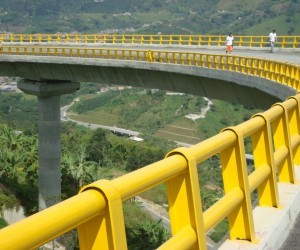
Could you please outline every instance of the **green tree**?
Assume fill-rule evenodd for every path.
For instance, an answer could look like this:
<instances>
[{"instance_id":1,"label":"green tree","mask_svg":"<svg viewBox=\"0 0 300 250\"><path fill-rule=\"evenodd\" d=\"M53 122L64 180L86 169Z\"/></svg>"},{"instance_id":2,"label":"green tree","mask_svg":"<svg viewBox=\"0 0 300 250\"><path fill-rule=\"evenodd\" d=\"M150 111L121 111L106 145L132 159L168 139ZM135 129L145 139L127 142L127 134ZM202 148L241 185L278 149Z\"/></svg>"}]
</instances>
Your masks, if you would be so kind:
<instances>
[{"instance_id":1,"label":"green tree","mask_svg":"<svg viewBox=\"0 0 300 250\"><path fill-rule=\"evenodd\" d=\"M105 131L101 129L98 129L94 131L92 136L89 141L87 147L87 160L97 162L101 166L103 162L105 154L107 154L110 148L111 148L111 144L108 140L106 135L106 131Z\"/></svg>"},{"instance_id":2,"label":"green tree","mask_svg":"<svg viewBox=\"0 0 300 250\"><path fill-rule=\"evenodd\" d=\"M2 143L0 150L0 177L1 183L8 187L21 201L27 212L27 213L31 213L36 210L37 196L37 141L36 136L28 136L20 131L17 131L12 127L5 125L0 125L0 140Z\"/></svg>"},{"instance_id":3,"label":"green tree","mask_svg":"<svg viewBox=\"0 0 300 250\"><path fill-rule=\"evenodd\" d=\"M79 145L78 150L77 152L69 153L64 155L62 159L62 168L64 168L64 173L70 176L74 181L76 186L82 187L87 184L93 181L93 174L96 172L97 168L97 163L92 161L86 161L86 149L83 145Z\"/></svg>"},{"instance_id":4,"label":"green tree","mask_svg":"<svg viewBox=\"0 0 300 250\"><path fill-rule=\"evenodd\" d=\"M170 236L166 229L162 226L161 221L148 221L148 220L138 224L137 228L131 229L133 228L127 228L127 234L129 235L128 244L129 249L136 250L149 250L156 249L166 241Z\"/></svg>"}]
</instances>

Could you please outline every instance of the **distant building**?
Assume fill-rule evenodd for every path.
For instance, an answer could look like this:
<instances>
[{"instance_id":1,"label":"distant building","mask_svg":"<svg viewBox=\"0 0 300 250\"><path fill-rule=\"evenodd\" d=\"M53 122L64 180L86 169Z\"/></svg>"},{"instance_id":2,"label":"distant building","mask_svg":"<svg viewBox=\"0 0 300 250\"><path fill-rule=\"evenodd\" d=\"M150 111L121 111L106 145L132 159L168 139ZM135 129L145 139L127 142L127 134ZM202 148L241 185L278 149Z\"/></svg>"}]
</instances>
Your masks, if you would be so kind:
<instances>
[{"instance_id":1,"label":"distant building","mask_svg":"<svg viewBox=\"0 0 300 250\"><path fill-rule=\"evenodd\" d=\"M16 78L6 77L0 77L0 92L20 92L20 91L17 87L17 80Z\"/></svg>"}]
</instances>

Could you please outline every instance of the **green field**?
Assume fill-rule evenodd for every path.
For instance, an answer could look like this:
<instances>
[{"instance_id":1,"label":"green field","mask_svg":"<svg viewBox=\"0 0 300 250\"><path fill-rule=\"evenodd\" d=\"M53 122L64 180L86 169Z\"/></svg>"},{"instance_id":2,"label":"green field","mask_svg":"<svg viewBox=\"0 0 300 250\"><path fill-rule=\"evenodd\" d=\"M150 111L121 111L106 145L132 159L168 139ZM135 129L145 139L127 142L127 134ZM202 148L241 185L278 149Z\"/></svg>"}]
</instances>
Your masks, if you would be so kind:
<instances>
[{"instance_id":1,"label":"green field","mask_svg":"<svg viewBox=\"0 0 300 250\"><path fill-rule=\"evenodd\" d=\"M228 103L218 100L213 100L212 108L207 113L204 119L201 118L194 121L185 117L187 114L199 114L201 109L207 105L203 98L189 95L167 95L161 91L154 93L140 89L132 89L121 91L110 91L106 93L81 97L79 102L72 106L68 114L69 118L83 122L108 126L113 126L133 130L143 134L161 138L172 141L190 144L195 144L220 132L222 128L236 125L248 119L260 110L245 107L241 105Z\"/></svg>"},{"instance_id":2,"label":"green field","mask_svg":"<svg viewBox=\"0 0 300 250\"><path fill-rule=\"evenodd\" d=\"M118 115L111 114L109 111L110 110L100 110L98 111L92 111L82 114L75 114L71 113L67 116L71 119L76 120L82 122L88 123L97 124L108 126L115 126L118 119Z\"/></svg>"}]
</instances>

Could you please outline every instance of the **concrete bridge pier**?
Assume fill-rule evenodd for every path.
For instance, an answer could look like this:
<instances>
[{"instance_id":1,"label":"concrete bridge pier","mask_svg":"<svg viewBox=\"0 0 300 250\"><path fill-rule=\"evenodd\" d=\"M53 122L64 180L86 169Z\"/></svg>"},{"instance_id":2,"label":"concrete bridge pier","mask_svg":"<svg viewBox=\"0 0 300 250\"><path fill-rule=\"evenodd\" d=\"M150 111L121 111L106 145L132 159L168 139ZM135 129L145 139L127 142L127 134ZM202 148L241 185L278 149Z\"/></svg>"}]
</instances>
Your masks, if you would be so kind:
<instances>
[{"instance_id":1,"label":"concrete bridge pier","mask_svg":"<svg viewBox=\"0 0 300 250\"><path fill-rule=\"evenodd\" d=\"M61 200L61 152L60 129L60 95L74 92L80 88L80 83L76 82L60 81L45 81L23 80L18 83L18 88L24 92L38 97L38 139L39 143L38 148L38 157L39 161L38 163L39 171L38 169L39 181L39 210L42 210L55 204Z\"/></svg>"}]
</instances>

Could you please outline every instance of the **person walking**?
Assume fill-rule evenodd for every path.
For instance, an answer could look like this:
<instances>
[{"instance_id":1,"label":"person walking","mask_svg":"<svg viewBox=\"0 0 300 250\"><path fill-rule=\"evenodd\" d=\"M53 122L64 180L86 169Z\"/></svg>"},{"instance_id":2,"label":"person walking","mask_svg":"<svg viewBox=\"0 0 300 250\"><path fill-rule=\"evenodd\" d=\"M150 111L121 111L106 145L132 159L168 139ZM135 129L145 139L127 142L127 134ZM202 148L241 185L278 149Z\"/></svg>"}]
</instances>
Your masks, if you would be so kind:
<instances>
[{"instance_id":1,"label":"person walking","mask_svg":"<svg viewBox=\"0 0 300 250\"><path fill-rule=\"evenodd\" d=\"M277 37L275 29L269 34L269 38L271 50L270 53L273 53L274 51L275 42L277 42Z\"/></svg>"},{"instance_id":2,"label":"person walking","mask_svg":"<svg viewBox=\"0 0 300 250\"><path fill-rule=\"evenodd\" d=\"M230 55L233 49L233 44L234 38L232 34L233 33L229 33L229 34L226 39L226 55L228 52Z\"/></svg>"}]
</instances>

